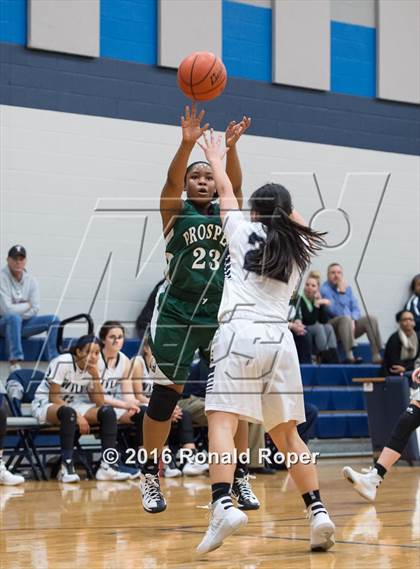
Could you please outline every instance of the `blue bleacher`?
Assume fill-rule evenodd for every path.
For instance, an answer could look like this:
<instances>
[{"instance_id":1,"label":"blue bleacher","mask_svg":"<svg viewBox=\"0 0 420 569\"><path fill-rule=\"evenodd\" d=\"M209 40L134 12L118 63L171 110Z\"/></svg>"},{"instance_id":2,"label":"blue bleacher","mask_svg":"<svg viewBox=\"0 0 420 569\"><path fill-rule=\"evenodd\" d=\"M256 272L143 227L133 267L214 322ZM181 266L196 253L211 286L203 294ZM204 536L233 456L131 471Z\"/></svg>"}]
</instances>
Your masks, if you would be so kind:
<instances>
[{"instance_id":1,"label":"blue bleacher","mask_svg":"<svg viewBox=\"0 0 420 569\"><path fill-rule=\"evenodd\" d=\"M340 364L328 365L301 364L302 381L304 386L352 386L352 378L359 377L377 377L380 366L373 364L345 365Z\"/></svg>"},{"instance_id":2,"label":"blue bleacher","mask_svg":"<svg viewBox=\"0 0 420 569\"><path fill-rule=\"evenodd\" d=\"M379 366L368 363L357 365L314 365L306 364L301 366L302 379L305 390L305 400L317 406L320 412L317 427L317 438L336 438L365 437L369 436L367 417L362 388L354 385L351 380L356 377L378 377ZM22 340L26 361L37 361L43 344L43 337ZM138 353L139 345L139 339L127 339L124 344L123 351L128 357L132 357ZM363 358L365 362L370 362L370 348L368 344L361 344L355 350L355 354ZM0 341L0 360L6 360L4 340L3 337ZM66 347L71 343L71 339L67 338L63 341Z\"/></svg>"},{"instance_id":3,"label":"blue bleacher","mask_svg":"<svg viewBox=\"0 0 420 569\"><path fill-rule=\"evenodd\" d=\"M369 432L367 414L365 413L343 412L339 412L335 413L325 413L318 416L316 431L316 436L319 438L348 438L369 437Z\"/></svg>"},{"instance_id":4,"label":"blue bleacher","mask_svg":"<svg viewBox=\"0 0 420 569\"><path fill-rule=\"evenodd\" d=\"M365 409L362 387L347 387L343 388L339 387L321 387L316 389L306 388L305 391L305 399L307 402L317 406L320 411L343 411L347 410L360 411Z\"/></svg>"}]
</instances>

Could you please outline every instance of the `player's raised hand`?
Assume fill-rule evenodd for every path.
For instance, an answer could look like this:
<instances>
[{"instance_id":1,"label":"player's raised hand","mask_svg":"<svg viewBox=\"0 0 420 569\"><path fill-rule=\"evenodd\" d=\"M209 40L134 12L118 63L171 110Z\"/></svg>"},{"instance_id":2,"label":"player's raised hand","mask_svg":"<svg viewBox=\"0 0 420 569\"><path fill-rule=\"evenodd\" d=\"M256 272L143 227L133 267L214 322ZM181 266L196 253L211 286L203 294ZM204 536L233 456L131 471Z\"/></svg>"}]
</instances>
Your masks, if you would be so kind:
<instances>
[{"instance_id":1,"label":"player's raised hand","mask_svg":"<svg viewBox=\"0 0 420 569\"><path fill-rule=\"evenodd\" d=\"M202 142L197 141L197 143L203 150L206 157L209 162L222 160L227 153L228 149L222 142L222 135L218 135L216 136L213 129L210 129L210 133L209 137L206 133L203 133L202 138Z\"/></svg>"},{"instance_id":2,"label":"player's raised hand","mask_svg":"<svg viewBox=\"0 0 420 569\"><path fill-rule=\"evenodd\" d=\"M231 121L226 128L225 137L226 147L230 148L235 145L241 136L249 127L251 123L251 117L244 116L242 120L238 123L235 121Z\"/></svg>"},{"instance_id":3,"label":"player's raised hand","mask_svg":"<svg viewBox=\"0 0 420 569\"><path fill-rule=\"evenodd\" d=\"M182 133L182 137L183 141L189 143L194 144L200 137L208 128L209 124L207 123L203 126L200 125L205 115L205 111L201 110L197 116L197 112L195 103L192 103L191 110L188 104L185 108L184 114L181 118Z\"/></svg>"}]
</instances>

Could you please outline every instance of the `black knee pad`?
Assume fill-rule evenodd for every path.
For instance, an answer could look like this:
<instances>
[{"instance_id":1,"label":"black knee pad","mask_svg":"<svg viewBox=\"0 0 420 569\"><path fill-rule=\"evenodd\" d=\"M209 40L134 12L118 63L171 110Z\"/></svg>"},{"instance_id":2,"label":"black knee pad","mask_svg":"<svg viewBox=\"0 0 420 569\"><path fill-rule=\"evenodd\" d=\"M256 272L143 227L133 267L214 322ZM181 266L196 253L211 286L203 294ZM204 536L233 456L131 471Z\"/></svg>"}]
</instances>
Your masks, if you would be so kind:
<instances>
[{"instance_id":1,"label":"black knee pad","mask_svg":"<svg viewBox=\"0 0 420 569\"><path fill-rule=\"evenodd\" d=\"M64 405L59 408L57 412L57 416L63 426L65 424L67 425L72 423L76 424L77 420L77 416L76 412L72 407L65 405Z\"/></svg>"},{"instance_id":2,"label":"black knee pad","mask_svg":"<svg viewBox=\"0 0 420 569\"><path fill-rule=\"evenodd\" d=\"M162 422L170 419L175 408L181 396L181 395L171 388L154 383L152 393L147 410L147 414L151 419Z\"/></svg>"},{"instance_id":3,"label":"black knee pad","mask_svg":"<svg viewBox=\"0 0 420 569\"><path fill-rule=\"evenodd\" d=\"M420 426L420 408L415 405L410 404L404 412L400 415L399 419L392 432L389 440L386 445L389 448L401 454L407 444L411 434Z\"/></svg>"},{"instance_id":4,"label":"black knee pad","mask_svg":"<svg viewBox=\"0 0 420 569\"><path fill-rule=\"evenodd\" d=\"M6 434L7 426L7 419L6 414L3 409L0 408L0 436L4 436ZM1 446L0 449L2 448Z\"/></svg>"},{"instance_id":5,"label":"black knee pad","mask_svg":"<svg viewBox=\"0 0 420 569\"><path fill-rule=\"evenodd\" d=\"M0 407L0 449L1 451L4 447L4 441L6 433L7 427L7 421L6 414Z\"/></svg>"},{"instance_id":6,"label":"black knee pad","mask_svg":"<svg viewBox=\"0 0 420 569\"><path fill-rule=\"evenodd\" d=\"M117 421L116 415L115 411L113 407L109 405L104 405L99 408L97 415L98 421L101 424L109 424L116 423Z\"/></svg>"}]
</instances>

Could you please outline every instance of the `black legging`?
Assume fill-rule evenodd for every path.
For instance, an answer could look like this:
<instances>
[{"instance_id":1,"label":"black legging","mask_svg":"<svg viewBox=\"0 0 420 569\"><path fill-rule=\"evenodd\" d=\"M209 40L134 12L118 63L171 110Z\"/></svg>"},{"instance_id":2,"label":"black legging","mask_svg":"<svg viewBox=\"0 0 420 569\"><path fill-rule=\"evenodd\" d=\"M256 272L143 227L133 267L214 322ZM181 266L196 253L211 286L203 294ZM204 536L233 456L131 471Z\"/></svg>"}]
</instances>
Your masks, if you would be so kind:
<instances>
[{"instance_id":1,"label":"black legging","mask_svg":"<svg viewBox=\"0 0 420 569\"><path fill-rule=\"evenodd\" d=\"M175 446L177 445L182 446L186 444L194 443L194 436L191 413L187 410L183 410L181 419L176 422L177 423L172 423L171 430L168 439L168 444Z\"/></svg>"},{"instance_id":2,"label":"black legging","mask_svg":"<svg viewBox=\"0 0 420 569\"><path fill-rule=\"evenodd\" d=\"M0 408L0 449L1 451L4 447L4 443L6 432L7 427L7 423L6 414L3 409Z\"/></svg>"},{"instance_id":3,"label":"black legging","mask_svg":"<svg viewBox=\"0 0 420 569\"><path fill-rule=\"evenodd\" d=\"M305 409L306 421L298 426L297 429L300 437L306 444L310 439L314 438L315 434L316 423L318 415L318 409L315 405L305 402Z\"/></svg>"}]
</instances>

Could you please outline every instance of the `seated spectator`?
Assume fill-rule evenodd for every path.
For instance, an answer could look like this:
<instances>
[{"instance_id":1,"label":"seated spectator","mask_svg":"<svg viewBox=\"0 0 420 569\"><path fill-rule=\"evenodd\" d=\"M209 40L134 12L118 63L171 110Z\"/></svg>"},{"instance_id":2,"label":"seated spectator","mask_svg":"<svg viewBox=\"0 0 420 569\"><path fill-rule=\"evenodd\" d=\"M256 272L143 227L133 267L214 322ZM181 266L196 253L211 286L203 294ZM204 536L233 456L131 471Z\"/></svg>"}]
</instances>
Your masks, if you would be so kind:
<instances>
[{"instance_id":1,"label":"seated spectator","mask_svg":"<svg viewBox=\"0 0 420 569\"><path fill-rule=\"evenodd\" d=\"M191 454L185 461L182 473L187 476L196 476L205 473L208 469L208 464L200 464L195 460L196 446L194 440L192 417L187 409L183 410L178 404L173 413L171 430L168 439L168 444L191 450ZM153 356L149 345L146 339L143 343L143 355L136 356L132 361L132 369L130 373L134 396L138 403L142 405L147 404L151 394L153 386L153 381L150 376L150 368L153 364ZM175 477L182 474L177 467L174 460L169 463L165 463L163 473L165 477Z\"/></svg>"},{"instance_id":2,"label":"seated spectator","mask_svg":"<svg viewBox=\"0 0 420 569\"><path fill-rule=\"evenodd\" d=\"M103 452L107 449L116 449L117 437L117 419L113 408L105 403L98 367L98 362L100 355L100 340L94 336L87 335L80 337L71 352L62 354L52 361L44 378L36 390L32 405L32 414L42 424L49 423L60 427L61 459L61 466L57 479L64 483L79 482L80 478L76 472L73 463L73 451L77 427L80 435L89 434L91 425L98 425ZM115 467L102 460L96 475L96 480L127 480L130 474L121 472Z\"/></svg>"},{"instance_id":3,"label":"seated spectator","mask_svg":"<svg viewBox=\"0 0 420 569\"><path fill-rule=\"evenodd\" d=\"M351 287L347 285L344 279L342 266L337 263L331 263L328 268L328 280L321 286L321 295L331 301L331 304L327 306L330 322L334 329L337 337L341 343L345 352L346 363L360 363L362 358L356 358L353 353L353 348L355 345L355 339L366 333L371 346L373 363L382 363L380 352L382 344L377 319L371 315L362 317L357 300L353 293Z\"/></svg>"},{"instance_id":4,"label":"seated spectator","mask_svg":"<svg viewBox=\"0 0 420 569\"><path fill-rule=\"evenodd\" d=\"M319 273L311 272L306 280L303 293L296 298L296 303L298 319L304 326L311 343L312 352L317 355L321 363L338 363L339 359L337 349L337 342L334 330L331 324L328 323L328 316L327 307L332 303L328 300L321 297L319 286Z\"/></svg>"},{"instance_id":5,"label":"seated spectator","mask_svg":"<svg viewBox=\"0 0 420 569\"><path fill-rule=\"evenodd\" d=\"M415 319L415 330L420 333L420 274L417 274L412 280L410 287L411 295L406 304L404 308L412 313Z\"/></svg>"},{"instance_id":6,"label":"seated spectator","mask_svg":"<svg viewBox=\"0 0 420 569\"><path fill-rule=\"evenodd\" d=\"M390 336L385 346L384 361L381 375L385 376L392 375L400 375L414 370L414 365L416 360L420 354L420 334L415 332L415 320L413 314L409 311L399 311L396 316L396 320L398 323L398 330Z\"/></svg>"},{"instance_id":7,"label":"seated spectator","mask_svg":"<svg viewBox=\"0 0 420 569\"><path fill-rule=\"evenodd\" d=\"M121 351L125 338L125 328L119 321L106 321L102 326L99 332L102 347L98 365L101 381L104 392L105 404L113 407L119 424L132 425L135 444L137 449L141 444L142 423L146 405L141 406L134 396L132 383L129 378L130 366L130 359ZM119 471L130 473L130 479L140 478L140 469L120 464Z\"/></svg>"},{"instance_id":8,"label":"seated spectator","mask_svg":"<svg viewBox=\"0 0 420 569\"><path fill-rule=\"evenodd\" d=\"M300 364L312 364L312 340L307 334L305 327L300 319L289 321L288 326L292 333L296 347L299 361Z\"/></svg>"},{"instance_id":9,"label":"seated spectator","mask_svg":"<svg viewBox=\"0 0 420 569\"><path fill-rule=\"evenodd\" d=\"M57 340L57 331L59 320L55 315L46 315L38 316L40 308L40 298L39 287L36 279L26 271L26 249L20 245L15 245L8 251L7 265L0 273L0 336L5 336L11 372L21 368L19 362L24 360L22 345L22 339L47 331L46 348L46 359L54 359L58 354L56 346Z\"/></svg>"},{"instance_id":10,"label":"seated spectator","mask_svg":"<svg viewBox=\"0 0 420 569\"><path fill-rule=\"evenodd\" d=\"M0 485L8 485L12 486L21 484L25 482L25 480L23 476L13 473L7 469L5 464L3 461L3 452L5 436L6 436L7 420L5 411L0 407Z\"/></svg>"}]
</instances>

